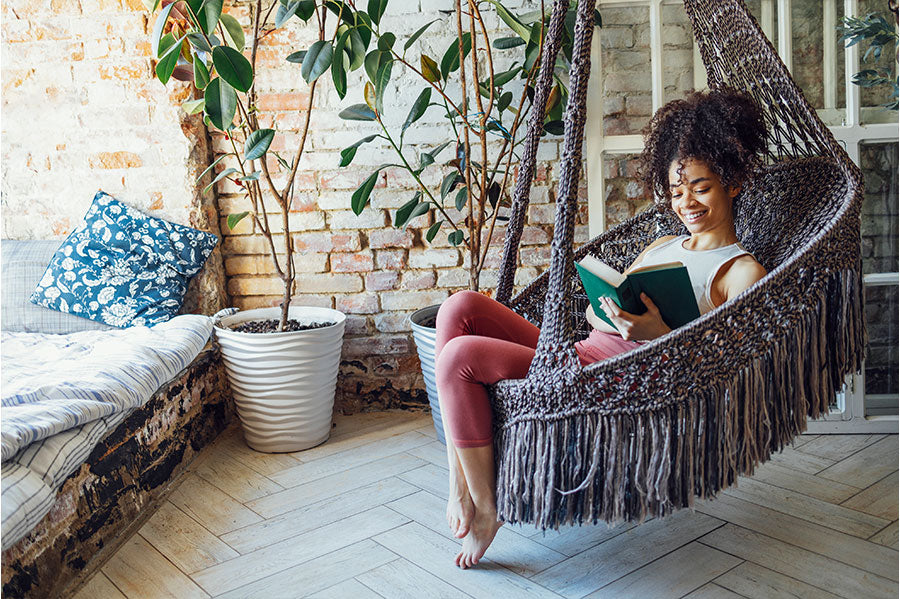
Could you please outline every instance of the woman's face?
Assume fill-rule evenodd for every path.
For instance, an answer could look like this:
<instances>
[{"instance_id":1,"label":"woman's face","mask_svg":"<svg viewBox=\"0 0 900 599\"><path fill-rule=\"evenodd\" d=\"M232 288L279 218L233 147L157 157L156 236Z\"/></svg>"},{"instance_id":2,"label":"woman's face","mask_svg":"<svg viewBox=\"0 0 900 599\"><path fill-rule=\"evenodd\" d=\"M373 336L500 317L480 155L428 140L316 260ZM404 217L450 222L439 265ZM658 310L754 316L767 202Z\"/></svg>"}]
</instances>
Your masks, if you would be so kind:
<instances>
[{"instance_id":1,"label":"woman's face","mask_svg":"<svg viewBox=\"0 0 900 599\"><path fill-rule=\"evenodd\" d=\"M677 159L672 162L669 169L669 182L672 208L691 234L713 230L724 226L733 227L733 217L732 206L733 198L740 192L740 187L726 188L722 186L720 179L703 160L689 158L681 160Z\"/></svg>"}]
</instances>

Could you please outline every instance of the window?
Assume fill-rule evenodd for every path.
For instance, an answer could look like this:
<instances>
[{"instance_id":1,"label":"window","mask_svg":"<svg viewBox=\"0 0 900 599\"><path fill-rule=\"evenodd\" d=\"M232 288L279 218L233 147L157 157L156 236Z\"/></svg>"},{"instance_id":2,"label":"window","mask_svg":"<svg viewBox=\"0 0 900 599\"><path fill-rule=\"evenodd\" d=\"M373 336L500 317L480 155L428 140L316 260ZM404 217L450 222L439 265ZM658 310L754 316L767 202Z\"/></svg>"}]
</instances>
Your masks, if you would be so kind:
<instances>
[{"instance_id":1,"label":"window","mask_svg":"<svg viewBox=\"0 0 900 599\"><path fill-rule=\"evenodd\" d=\"M835 403L835 411L819 432L862 430L876 432L897 431L898 393L898 249L897 183L898 129L897 112L881 108L889 93L880 89L862 89L849 81L860 68L860 45L845 50L835 29L843 15L857 16L879 11L888 14L885 0L746 0L751 11L821 119L864 172L867 188L862 222L864 268L870 337L869 355L862 375L853 377ZM651 201L634 181L635 159L642 148L640 129L659 106L691 89L706 88L705 73L681 2L670 0L597 0L604 26L594 35L586 133L587 179L589 191L589 229L592 237L643 210ZM895 52L885 52L880 59L888 65L897 58Z\"/></svg>"}]
</instances>

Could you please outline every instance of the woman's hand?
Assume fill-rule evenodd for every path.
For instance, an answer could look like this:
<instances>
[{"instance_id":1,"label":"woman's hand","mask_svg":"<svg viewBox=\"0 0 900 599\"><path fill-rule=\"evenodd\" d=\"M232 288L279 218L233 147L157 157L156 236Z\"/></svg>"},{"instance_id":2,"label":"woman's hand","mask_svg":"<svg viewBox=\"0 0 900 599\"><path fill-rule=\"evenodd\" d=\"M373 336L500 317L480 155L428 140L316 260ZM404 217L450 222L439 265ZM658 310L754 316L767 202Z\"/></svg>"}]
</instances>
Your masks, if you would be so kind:
<instances>
[{"instance_id":1,"label":"woman's hand","mask_svg":"<svg viewBox=\"0 0 900 599\"><path fill-rule=\"evenodd\" d=\"M642 341L655 339L664 335L671 331L662 319L658 309L649 297L645 293L641 293L640 297L647 309L645 313L638 315L629 313L621 309L617 304L607 297L600 297L600 304L606 316L610 319L620 335L626 340L635 341Z\"/></svg>"},{"instance_id":2,"label":"woman's hand","mask_svg":"<svg viewBox=\"0 0 900 599\"><path fill-rule=\"evenodd\" d=\"M619 331L595 314L591 305L589 304L586 311L586 319L588 323L593 328L600 331L613 334L619 334Z\"/></svg>"}]
</instances>

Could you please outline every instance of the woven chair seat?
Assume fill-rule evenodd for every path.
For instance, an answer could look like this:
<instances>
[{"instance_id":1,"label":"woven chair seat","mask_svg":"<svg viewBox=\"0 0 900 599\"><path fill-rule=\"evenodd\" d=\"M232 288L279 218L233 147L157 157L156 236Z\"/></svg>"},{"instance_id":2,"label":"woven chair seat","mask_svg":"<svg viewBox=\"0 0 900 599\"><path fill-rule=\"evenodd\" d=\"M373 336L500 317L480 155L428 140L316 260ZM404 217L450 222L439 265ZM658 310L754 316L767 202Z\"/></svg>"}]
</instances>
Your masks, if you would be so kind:
<instances>
[{"instance_id":1,"label":"woven chair seat","mask_svg":"<svg viewBox=\"0 0 900 599\"><path fill-rule=\"evenodd\" d=\"M672 211L652 208L573 250L577 181L580 164L593 2L581 0L576 43L550 269L511 299L512 280L533 168L536 138L527 140L506 241L497 298L542 328L536 356L526 379L502 381L490 388L495 413L498 511L503 521L532 523L544 528L588 522L642 519L693 505L694 497L710 497L737 481L806 428L806 419L825 413L848 372L860 369L865 344L860 257L860 173L810 108L741 0L685 1L712 87L727 86L753 94L766 110L771 150L767 163L745 186L734 212L737 236L769 272L762 280L733 300L681 328L628 353L583 368L579 363L572 344L590 333L584 315L588 303L572 263L590 252L621 271L651 242L661 236L687 233ZM555 5L542 65L553 59L555 22L569 2L564 0ZM740 62L732 58L735 43L742 47ZM537 110L530 125L536 129L542 117ZM541 80L536 91L535 107L541 104Z\"/></svg>"}]
</instances>

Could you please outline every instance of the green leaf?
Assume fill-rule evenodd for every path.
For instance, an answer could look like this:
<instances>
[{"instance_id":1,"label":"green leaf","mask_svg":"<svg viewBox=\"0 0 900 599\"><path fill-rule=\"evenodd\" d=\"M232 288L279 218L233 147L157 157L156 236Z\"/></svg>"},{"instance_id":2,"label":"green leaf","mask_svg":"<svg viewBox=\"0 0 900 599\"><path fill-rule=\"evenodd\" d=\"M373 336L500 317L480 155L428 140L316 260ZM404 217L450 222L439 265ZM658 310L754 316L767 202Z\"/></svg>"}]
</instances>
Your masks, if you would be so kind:
<instances>
[{"instance_id":1,"label":"green leaf","mask_svg":"<svg viewBox=\"0 0 900 599\"><path fill-rule=\"evenodd\" d=\"M209 165L197 178L195 182L197 183L219 163L230 155L230 154L224 154L220 156Z\"/></svg>"},{"instance_id":2,"label":"green leaf","mask_svg":"<svg viewBox=\"0 0 900 599\"><path fill-rule=\"evenodd\" d=\"M259 180L261 175L261 171L253 171L251 174L237 178L239 179L236 180L246 182Z\"/></svg>"},{"instance_id":3,"label":"green leaf","mask_svg":"<svg viewBox=\"0 0 900 599\"><path fill-rule=\"evenodd\" d=\"M350 146L341 151L341 160L339 164L340 167L348 166L352 161L355 156L357 150L360 146L373 140L379 136L374 134L359 140Z\"/></svg>"},{"instance_id":4,"label":"green leaf","mask_svg":"<svg viewBox=\"0 0 900 599\"><path fill-rule=\"evenodd\" d=\"M376 49L368 53L364 60L365 69L369 80L374 83L379 69L385 64L393 60L391 54L387 52L383 52Z\"/></svg>"},{"instance_id":5,"label":"green leaf","mask_svg":"<svg viewBox=\"0 0 900 599\"><path fill-rule=\"evenodd\" d=\"M503 6L499 0L487 0L496 7L499 16L519 37L526 41L530 40L530 33L528 27L511 12Z\"/></svg>"},{"instance_id":6,"label":"green leaf","mask_svg":"<svg viewBox=\"0 0 900 599\"><path fill-rule=\"evenodd\" d=\"M493 44L494 48L499 49L508 49L523 45L527 42L520 37L509 37L499 38L494 40Z\"/></svg>"},{"instance_id":7,"label":"green leaf","mask_svg":"<svg viewBox=\"0 0 900 599\"><path fill-rule=\"evenodd\" d=\"M418 172L420 172L430 165L434 163L435 159L433 155L427 152L423 152L420 156L420 162Z\"/></svg>"},{"instance_id":8,"label":"green leaf","mask_svg":"<svg viewBox=\"0 0 900 599\"><path fill-rule=\"evenodd\" d=\"M430 205L426 202L421 202L420 199L422 195L422 191L417 191L412 199L396 211L394 223L394 227L404 227L408 225L410 221L419 216L428 212Z\"/></svg>"},{"instance_id":9,"label":"green leaf","mask_svg":"<svg viewBox=\"0 0 900 599\"><path fill-rule=\"evenodd\" d=\"M315 0L300 0L298 9L295 14L302 20L305 22L309 20L311 16L315 13L316 5Z\"/></svg>"},{"instance_id":10,"label":"green leaf","mask_svg":"<svg viewBox=\"0 0 900 599\"><path fill-rule=\"evenodd\" d=\"M187 38L190 44L199 50L203 52L209 52L213 51L206 39L202 34L194 32L187 34Z\"/></svg>"},{"instance_id":11,"label":"green leaf","mask_svg":"<svg viewBox=\"0 0 900 599\"><path fill-rule=\"evenodd\" d=\"M453 171L444 177L441 186L441 198L444 199L458 184L462 182L462 178L457 171Z\"/></svg>"},{"instance_id":12,"label":"green leaf","mask_svg":"<svg viewBox=\"0 0 900 599\"><path fill-rule=\"evenodd\" d=\"M427 109L430 102L432 89L429 87L423 89L415 101L402 127L402 131L405 132L408 127L423 116Z\"/></svg>"},{"instance_id":13,"label":"green leaf","mask_svg":"<svg viewBox=\"0 0 900 599\"><path fill-rule=\"evenodd\" d=\"M444 79L447 79L449 75L459 69L460 63L460 59L458 43L458 39L454 39L446 50L441 62L441 73ZM466 58L471 50L471 34L467 32L463 34L463 58Z\"/></svg>"},{"instance_id":14,"label":"green leaf","mask_svg":"<svg viewBox=\"0 0 900 599\"><path fill-rule=\"evenodd\" d=\"M457 246L464 241L464 234L462 230L457 230L448 234L448 240L454 247Z\"/></svg>"},{"instance_id":15,"label":"green leaf","mask_svg":"<svg viewBox=\"0 0 900 599\"><path fill-rule=\"evenodd\" d=\"M349 63L349 59L345 55L345 47L349 38L349 29L338 37L333 50L333 57L331 67L332 78L335 89L340 99L345 97L347 90L347 82L346 67L345 62Z\"/></svg>"},{"instance_id":16,"label":"green leaf","mask_svg":"<svg viewBox=\"0 0 900 599\"><path fill-rule=\"evenodd\" d=\"M368 0L367 13L372 22L376 25L380 24L380 20L384 13L387 5L387 0Z\"/></svg>"},{"instance_id":17,"label":"green leaf","mask_svg":"<svg viewBox=\"0 0 900 599\"><path fill-rule=\"evenodd\" d=\"M440 19L434 19L421 27L405 42L404 47L404 54L430 26L432 24Z\"/></svg>"},{"instance_id":18,"label":"green leaf","mask_svg":"<svg viewBox=\"0 0 900 599\"><path fill-rule=\"evenodd\" d=\"M281 167L287 171L290 171L292 167L278 152L272 151Z\"/></svg>"},{"instance_id":19,"label":"green leaf","mask_svg":"<svg viewBox=\"0 0 900 599\"><path fill-rule=\"evenodd\" d=\"M246 217L250 214L246 211L239 213L233 214L229 214L226 219L226 222L229 229L232 230Z\"/></svg>"},{"instance_id":20,"label":"green leaf","mask_svg":"<svg viewBox=\"0 0 900 599\"><path fill-rule=\"evenodd\" d=\"M430 226L426 234L426 241L432 242L439 230L444 221L440 220Z\"/></svg>"},{"instance_id":21,"label":"green leaf","mask_svg":"<svg viewBox=\"0 0 900 599\"><path fill-rule=\"evenodd\" d=\"M178 40L170 33L164 36L160 41L159 49L161 54L155 70L158 79L164 84L168 82L175 68L180 52L180 48L183 38Z\"/></svg>"},{"instance_id":22,"label":"green leaf","mask_svg":"<svg viewBox=\"0 0 900 599\"><path fill-rule=\"evenodd\" d=\"M433 59L423 53L420 58L420 62L421 70L424 76L429 82L436 83L441 80L441 75L437 64Z\"/></svg>"},{"instance_id":23,"label":"green leaf","mask_svg":"<svg viewBox=\"0 0 900 599\"><path fill-rule=\"evenodd\" d=\"M159 46L163 35L163 30L171 12L177 3L173 3L163 8L163 9L158 16L154 24L153 32L151 37L152 49L152 54L155 58L160 56Z\"/></svg>"},{"instance_id":24,"label":"green leaf","mask_svg":"<svg viewBox=\"0 0 900 599\"><path fill-rule=\"evenodd\" d=\"M221 172L213 179L211 183L206 186L203 190L203 194L207 192L218 182L233 174L238 172L236 168L229 167Z\"/></svg>"},{"instance_id":25,"label":"green leaf","mask_svg":"<svg viewBox=\"0 0 900 599\"><path fill-rule=\"evenodd\" d=\"M468 198L467 187L463 186L457 193L455 197L455 205L456 209L461 211L466 205Z\"/></svg>"},{"instance_id":26,"label":"green leaf","mask_svg":"<svg viewBox=\"0 0 900 599\"><path fill-rule=\"evenodd\" d=\"M245 35L242 27L236 18L226 13L224 13L219 17L225 31L226 40L239 52L243 51L245 44Z\"/></svg>"},{"instance_id":27,"label":"green leaf","mask_svg":"<svg viewBox=\"0 0 900 599\"><path fill-rule=\"evenodd\" d=\"M379 67L374 83L376 100L376 112L383 115L384 92L390 80L392 67L392 62L388 61L383 64Z\"/></svg>"},{"instance_id":28,"label":"green leaf","mask_svg":"<svg viewBox=\"0 0 900 599\"><path fill-rule=\"evenodd\" d=\"M350 30L348 50L350 54L350 71L354 71L364 64L366 52L366 46L359 29L354 28Z\"/></svg>"},{"instance_id":29,"label":"green leaf","mask_svg":"<svg viewBox=\"0 0 900 599\"><path fill-rule=\"evenodd\" d=\"M392 33L388 32L378 38L377 48L383 52L390 52L396 40L396 36Z\"/></svg>"},{"instance_id":30,"label":"green leaf","mask_svg":"<svg viewBox=\"0 0 900 599\"><path fill-rule=\"evenodd\" d=\"M210 74L203 60L200 59L199 56L195 56L193 65L194 81L195 87L200 90L204 90L210 82Z\"/></svg>"},{"instance_id":31,"label":"green leaf","mask_svg":"<svg viewBox=\"0 0 900 599\"><path fill-rule=\"evenodd\" d=\"M448 141L441 144L435 148L430 151L431 152L429 153L435 157L439 155L446 147L452 143L451 141Z\"/></svg>"},{"instance_id":32,"label":"green leaf","mask_svg":"<svg viewBox=\"0 0 900 599\"><path fill-rule=\"evenodd\" d=\"M247 137L244 147L244 162L257 159L261 157L266 153L274 138L275 132L273 129L260 129L250 133Z\"/></svg>"},{"instance_id":33,"label":"green leaf","mask_svg":"<svg viewBox=\"0 0 900 599\"><path fill-rule=\"evenodd\" d=\"M550 121L544 124L544 131L552 135L564 135L564 125L563 121L559 120L553 120L555 121Z\"/></svg>"},{"instance_id":34,"label":"green leaf","mask_svg":"<svg viewBox=\"0 0 900 599\"><path fill-rule=\"evenodd\" d=\"M594 23L596 27L601 27L602 29L602 18L601 14L599 10L595 9L594 14Z\"/></svg>"},{"instance_id":35,"label":"green leaf","mask_svg":"<svg viewBox=\"0 0 900 599\"><path fill-rule=\"evenodd\" d=\"M300 6L300 0L295 0L288 2L280 2L276 12L275 25L276 29L282 27L290 18L296 14Z\"/></svg>"},{"instance_id":36,"label":"green leaf","mask_svg":"<svg viewBox=\"0 0 900 599\"><path fill-rule=\"evenodd\" d=\"M301 51L296 51L290 54L286 57L286 61L294 63L302 63L307 53L307 50L299 50Z\"/></svg>"},{"instance_id":37,"label":"green leaf","mask_svg":"<svg viewBox=\"0 0 900 599\"><path fill-rule=\"evenodd\" d=\"M242 92L247 92L250 88L253 82L253 70L251 64L241 53L234 49L226 46L218 46L213 51L212 56L214 65L219 76L235 89Z\"/></svg>"},{"instance_id":38,"label":"green leaf","mask_svg":"<svg viewBox=\"0 0 900 599\"><path fill-rule=\"evenodd\" d=\"M195 114L199 112L203 109L204 101L201 97L201 99L184 102L182 106L186 113L191 115Z\"/></svg>"},{"instance_id":39,"label":"green leaf","mask_svg":"<svg viewBox=\"0 0 900 599\"><path fill-rule=\"evenodd\" d=\"M301 74L307 83L311 83L324 73L331 66L333 49L330 41L324 40L320 40L313 43L304 58L301 68Z\"/></svg>"},{"instance_id":40,"label":"green leaf","mask_svg":"<svg viewBox=\"0 0 900 599\"><path fill-rule=\"evenodd\" d=\"M197 18L200 26L203 31L208 34L213 33L221 15L223 6L223 0L186 0L188 5Z\"/></svg>"},{"instance_id":41,"label":"green leaf","mask_svg":"<svg viewBox=\"0 0 900 599\"><path fill-rule=\"evenodd\" d=\"M501 113L509 107L513 98L513 92L504 92L500 97L497 104L498 110Z\"/></svg>"},{"instance_id":42,"label":"green leaf","mask_svg":"<svg viewBox=\"0 0 900 599\"><path fill-rule=\"evenodd\" d=\"M363 183L351 196L351 208L356 215L360 215L368 202L372 191L377 181L380 169L372 173Z\"/></svg>"},{"instance_id":43,"label":"green leaf","mask_svg":"<svg viewBox=\"0 0 900 599\"><path fill-rule=\"evenodd\" d=\"M235 90L219 76L210 81L206 88L204 97L205 101L205 112L214 126L223 131L230 129L237 107L237 96Z\"/></svg>"},{"instance_id":44,"label":"green leaf","mask_svg":"<svg viewBox=\"0 0 900 599\"><path fill-rule=\"evenodd\" d=\"M520 72L520 68L514 64L514 66L508 70L494 75L494 87L501 87L510 81L517 76Z\"/></svg>"},{"instance_id":45,"label":"green leaf","mask_svg":"<svg viewBox=\"0 0 900 599\"><path fill-rule=\"evenodd\" d=\"M338 116L343 120L366 121L372 121L376 120L376 115L374 111L365 104L354 104L341 111Z\"/></svg>"}]
</instances>

